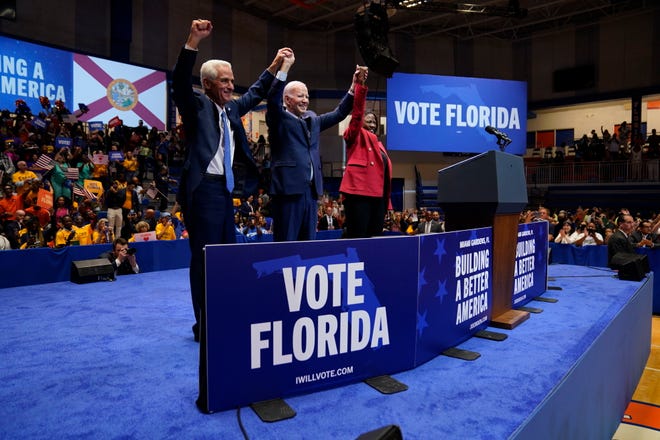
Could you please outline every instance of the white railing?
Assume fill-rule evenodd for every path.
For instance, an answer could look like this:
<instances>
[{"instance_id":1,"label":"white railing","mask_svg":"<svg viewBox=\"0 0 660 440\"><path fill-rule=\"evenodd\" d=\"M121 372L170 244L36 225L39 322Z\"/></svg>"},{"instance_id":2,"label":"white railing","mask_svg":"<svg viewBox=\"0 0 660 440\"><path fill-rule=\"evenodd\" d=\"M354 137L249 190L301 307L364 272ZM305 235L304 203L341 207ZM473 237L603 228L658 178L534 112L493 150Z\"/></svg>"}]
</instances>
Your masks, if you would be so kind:
<instances>
[{"instance_id":1,"label":"white railing","mask_svg":"<svg viewBox=\"0 0 660 440\"><path fill-rule=\"evenodd\" d=\"M536 165L525 165L526 179L528 185L583 184L622 183L639 182L658 183L658 159L644 161L638 165L628 161L600 162L577 162L573 161L564 163L543 163Z\"/></svg>"}]
</instances>

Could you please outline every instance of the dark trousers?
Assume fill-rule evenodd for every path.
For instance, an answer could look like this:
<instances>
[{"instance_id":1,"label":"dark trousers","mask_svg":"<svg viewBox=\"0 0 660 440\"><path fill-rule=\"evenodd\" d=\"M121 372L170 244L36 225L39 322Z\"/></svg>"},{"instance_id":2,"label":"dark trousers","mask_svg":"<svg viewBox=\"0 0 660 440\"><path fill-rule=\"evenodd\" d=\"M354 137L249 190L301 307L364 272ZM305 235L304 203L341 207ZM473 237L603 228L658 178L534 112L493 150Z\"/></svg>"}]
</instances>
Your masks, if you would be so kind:
<instances>
[{"instance_id":1,"label":"dark trousers","mask_svg":"<svg viewBox=\"0 0 660 440\"><path fill-rule=\"evenodd\" d=\"M192 331L199 335L200 345L199 381L199 397L197 403L198 407L204 412L208 412L207 391L206 324L205 270L204 247L208 244L235 243L236 239L234 228L232 197L227 190L224 180L204 178L193 194L191 206L187 207L184 213L184 217L189 236L189 245L191 250L190 277L191 296L196 323Z\"/></svg>"},{"instance_id":2,"label":"dark trousers","mask_svg":"<svg viewBox=\"0 0 660 440\"><path fill-rule=\"evenodd\" d=\"M317 202L314 189L310 186L303 194L295 195L273 195L271 201L273 224L273 238L275 242L290 241L297 241L314 240L316 236L316 227L318 219L317 208Z\"/></svg>"},{"instance_id":3,"label":"dark trousers","mask_svg":"<svg viewBox=\"0 0 660 440\"><path fill-rule=\"evenodd\" d=\"M343 194L344 198L345 222L345 238L365 238L382 235L385 214L387 206L386 198L364 196L349 194Z\"/></svg>"}]
</instances>

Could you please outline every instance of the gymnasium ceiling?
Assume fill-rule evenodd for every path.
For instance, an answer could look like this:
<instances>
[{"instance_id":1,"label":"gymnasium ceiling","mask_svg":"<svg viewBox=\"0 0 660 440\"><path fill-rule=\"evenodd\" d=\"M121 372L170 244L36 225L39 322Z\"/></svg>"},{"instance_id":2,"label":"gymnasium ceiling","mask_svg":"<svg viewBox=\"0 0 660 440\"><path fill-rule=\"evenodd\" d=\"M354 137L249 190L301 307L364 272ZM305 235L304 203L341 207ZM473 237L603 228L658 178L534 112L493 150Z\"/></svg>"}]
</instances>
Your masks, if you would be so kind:
<instances>
[{"instance_id":1,"label":"gymnasium ceiling","mask_svg":"<svg viewBox=\"0 0 660 440\"><path fill-rule=\"evenodd\" d=\"M416 39L438 36L445 36L463 40L487 37L513 41L526 39L533 35L558 33L570 29L589 26L599 22L614 21L660 9L660 3L656 0L522 0L518 1L504 0L475 0L471 3L433 0L373 0L386 7L389 18L389 32L406 34ZM321 32L329 34L341 32L354 32L354 16L366 1L357 0L224 0L222 2L257 17L276 22L292 30ZM405 8L405 2L422 3L415 7Z\"/></svg>"}]
</instances>

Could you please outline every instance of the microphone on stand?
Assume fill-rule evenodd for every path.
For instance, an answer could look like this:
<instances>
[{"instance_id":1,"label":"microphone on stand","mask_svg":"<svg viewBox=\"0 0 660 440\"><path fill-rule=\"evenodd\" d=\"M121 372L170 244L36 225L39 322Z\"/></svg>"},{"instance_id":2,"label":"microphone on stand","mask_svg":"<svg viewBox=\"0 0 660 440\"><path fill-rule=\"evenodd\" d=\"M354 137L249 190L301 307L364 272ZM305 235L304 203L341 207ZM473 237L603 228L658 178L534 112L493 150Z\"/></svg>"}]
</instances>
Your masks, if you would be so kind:
<instances>
[{"instance_id":1,"label":"microphone on stand","mask_svg":"<svg viewBox=\"0 0 660 440\"><path fill-rule=\"evenodd\" d=\"M501 150L504 151L505 147L511 143L512 142L510 138L504 133L491 126L486 126L485 131L497 137L497 143L500 147Z\"/></svg>"}]
</instances>

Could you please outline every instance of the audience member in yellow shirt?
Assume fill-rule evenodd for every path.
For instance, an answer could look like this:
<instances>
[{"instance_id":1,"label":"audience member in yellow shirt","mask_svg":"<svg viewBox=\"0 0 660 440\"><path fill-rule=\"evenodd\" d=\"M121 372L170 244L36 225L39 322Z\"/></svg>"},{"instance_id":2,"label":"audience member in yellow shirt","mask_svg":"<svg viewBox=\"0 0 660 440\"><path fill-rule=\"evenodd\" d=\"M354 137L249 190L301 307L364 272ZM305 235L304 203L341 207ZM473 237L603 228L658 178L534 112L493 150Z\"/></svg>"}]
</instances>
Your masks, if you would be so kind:
<instances>
[{"instance_id":1,"label":"audience member in yellow shirt","mask_svg":"<svg viewBox=\"0 0 660 440\"><path fill-rule=\"evenodd\" d=\"M24 161L18 161L17 166L18 170L13 173L12 177L12 181L16 189L16 192L19 196L29 189L31 182L39 180L39 177L34 172L27 169L27 163Z\"/></svg>"},{"instance_id":2,"label":"audience member in yellow shirt","mask_svg":"<svg viewBox=\"0 0 660 440\"><path fill-rule=\"evenodd\" d=\"M55 247L58 248L74 245L78 245L79 241L75 229L73 229L73 218L69 215L64 215L61 220L62 224L62 228L57 231L55 238Z\"/></svg>"},{"instance_id":3,"label":"audience member in yellow shirt","mask_svg":"<svg viewBox=\"0 0 660 440\"><path fill-rule=\"evenodd\" d=\"M73 216L73 229L76 233L76 239L79 243L79 245L88 245L92 244L92 237L93 231L90 224L84 224L82 215L78 214Z\"/></svg>"},{"instance_id":4,"label":"audience member in yellow shirt","mask_svg":"<svg viewBox=\"0 0 660 440\"><path fill-rule=\"evenodd\" d=\"M133 177L134 177L136 173L138 168L138 164L137 160L133 155L133 151L127 151L123 160L122 164L127 181L131 181Z\"/></svg>"},{"instance_id":5,"label":"audience member in yellow shirt","mask_svg":"<svg viewBox=\"0 0 660 440\"><path fill-rule=\"evenodd\" d=\"M172 224L171 216L169 212L162 212L158 223L155 230L157 239L160 240L175 240L176 236L174 228Z\"/></svg>"}]
</instances>

